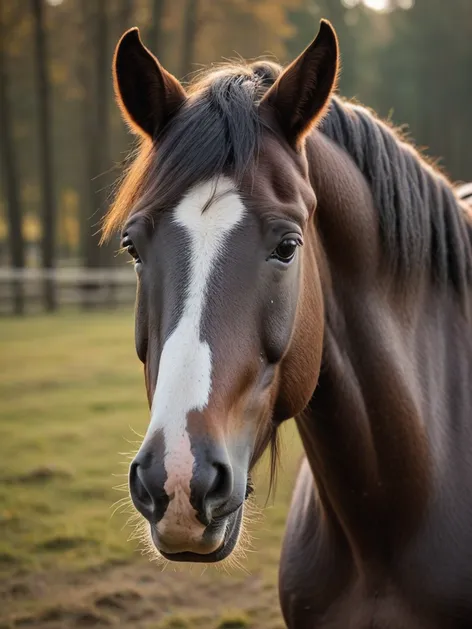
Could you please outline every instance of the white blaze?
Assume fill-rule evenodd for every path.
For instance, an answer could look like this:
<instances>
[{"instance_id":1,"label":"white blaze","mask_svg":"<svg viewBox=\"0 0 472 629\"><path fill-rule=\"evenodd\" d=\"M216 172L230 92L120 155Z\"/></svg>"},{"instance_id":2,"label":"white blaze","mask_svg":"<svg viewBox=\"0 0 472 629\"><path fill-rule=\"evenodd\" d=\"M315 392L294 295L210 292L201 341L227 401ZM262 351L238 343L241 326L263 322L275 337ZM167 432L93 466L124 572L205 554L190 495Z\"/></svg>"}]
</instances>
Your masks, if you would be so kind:
<instances>
[{"instance_id":1,"label":"white blaze","mask_svg":"<svg viewBox=\"0 0 472 629\"><path fill-rule=\"evenodd\" d=\"M195 541L201 537L204 527L197 519L189 501L194 459L187 430L187 413L193 410L202 411L208 403L211 390L212 362L211 349L206 342L200 340L200 329L202 313L204 308L208 281L218 257L223 251L228 235L242 219L245 209L230 179L222 177L217 183L211 181L197 186L186 195L175 210L173 220L186 229L191 242L190 259L190 273L182 315L175 329L165 343L161 355L157 382L151 410L151 419L147 435L153 434L158 428L163 431L165 442L165 467L167 474L165 490L171 500L165 514L158 527L159 533L167 539Z\"/></svg>"}]
</instances>

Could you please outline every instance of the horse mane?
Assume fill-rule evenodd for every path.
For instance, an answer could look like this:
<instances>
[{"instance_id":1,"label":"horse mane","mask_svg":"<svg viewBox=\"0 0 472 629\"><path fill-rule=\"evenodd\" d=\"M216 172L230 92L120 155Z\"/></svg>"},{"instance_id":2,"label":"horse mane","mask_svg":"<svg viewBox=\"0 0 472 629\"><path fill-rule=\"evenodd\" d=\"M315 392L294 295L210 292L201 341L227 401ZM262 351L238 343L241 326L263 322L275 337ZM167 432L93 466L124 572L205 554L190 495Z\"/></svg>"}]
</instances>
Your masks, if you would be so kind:
<instances>
[{"instance_id":1,"label":"horse mane","mask_svg":"<svg viewBox=\"0 0 472 629\"><path fill-rule=\"evenodd\" d=\"M400 132L381 120L367 108L333 97L327 112L318 129L350 155L369 184L379 216L379 226L385 257L393 273L405 278L415 270L430 267L433 281L443 284L450 282L462 295L472 278L472 224L461 207L459 199L448 179L407 141ZM225 173L237 179L241 176L257 154L262 129L257 108L259 100L281 72L280 66L267 60L247 64L236 63L217 66L200 74L190 85L188 102L155 142L148 139L142 139L132 163L120 185L113 205L104 220L103 231L104 239L123 226L129 215L138 211L152 220L158 198L159 209L172 209L184 191L197 183Z\"/></svg>"},{"instance_id":2,"label":"horse mane","mask_svg":"<svg viewBox=\"0 0 472 629\"><path fill-rule=\"evenodd\" d=\"M406 279L415 269L430 268L433 281L442 284L451 283L460 294L464 294L467 286L472 280L472 223L461 205L459 197L449 180L409 142L405 139L401 132L381 120L367 108L333 97L327 114L320 126L320 131L341 147L350 155L369 184L379 216L379 226L386 259L394 273Z\"/></svg>"}]
</instances>

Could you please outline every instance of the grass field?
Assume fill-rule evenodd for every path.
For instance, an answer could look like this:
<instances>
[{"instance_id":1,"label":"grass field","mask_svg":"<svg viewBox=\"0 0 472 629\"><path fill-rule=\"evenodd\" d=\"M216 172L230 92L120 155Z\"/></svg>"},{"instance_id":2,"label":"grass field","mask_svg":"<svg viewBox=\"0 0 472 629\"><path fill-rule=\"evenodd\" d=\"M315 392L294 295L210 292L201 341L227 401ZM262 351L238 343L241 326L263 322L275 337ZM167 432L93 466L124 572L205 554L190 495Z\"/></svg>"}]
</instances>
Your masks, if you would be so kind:
<instances>
[{"instance_id":1,"label":"grass field","mask_svg":"<svg viewBox=\"0 0 472 629\"><path fill-rule=\"evenodd\" d=\"M139 436L145 429L148 417L141 366L134 353L132 311L121 313L73 314L17 319L2 319L0 326L0 574L0 627L54 627L117 626L128 628L171 629L194 627L209 629L275 629L282 626L276 588L280 543L300 450L292 425L284 429L281 468L276 497L250 527L254 541L241 570L226 572L170 565L164 570L141 554L137 541L128 541L131 529L126 526L127 514L113 511L113 504L124 495L113 488L126 482L127 456L138 447ZM256 477L257 501L263 506L267 498L266 468L263 462Z\"/></svg>"}]
</instances>

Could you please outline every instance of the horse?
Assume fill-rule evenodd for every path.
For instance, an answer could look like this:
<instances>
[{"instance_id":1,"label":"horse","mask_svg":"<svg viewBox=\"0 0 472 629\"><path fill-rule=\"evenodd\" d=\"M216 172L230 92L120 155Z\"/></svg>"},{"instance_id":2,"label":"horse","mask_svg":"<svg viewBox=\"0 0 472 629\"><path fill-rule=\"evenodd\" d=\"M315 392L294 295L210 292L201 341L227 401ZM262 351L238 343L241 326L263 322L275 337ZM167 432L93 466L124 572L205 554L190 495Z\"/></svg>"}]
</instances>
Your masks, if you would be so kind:
<instances>
[{"instance_id":1,"label":"horse","mask_svg":"<svg viewBox=\"0 0 472 629\"><path fill-rule=\"evenodd\" d=\"M104 223L104 239L118 231L137 271L135 345L141 360L150 410L150 424L129 470L129 488L133 504L145 520L153 545L167 561L215 563L229 557L237 545L247 497L252 491L251 471L266 449L272 453L271 474L275 468L279 425L294 418L305 451L288 515L279 571L280 604L289 629L423 629L464 629L472 624L472 218L449 180L391 126L363 107L335 95L339 66L339 46L334 28L324 20L314 41L286 68L264 61L229 64L210 69L185 87L143 46L137 28L127 31L117 45L113 65L114 86L121 113L141 144Z\"/></svg>"}]
</instances>

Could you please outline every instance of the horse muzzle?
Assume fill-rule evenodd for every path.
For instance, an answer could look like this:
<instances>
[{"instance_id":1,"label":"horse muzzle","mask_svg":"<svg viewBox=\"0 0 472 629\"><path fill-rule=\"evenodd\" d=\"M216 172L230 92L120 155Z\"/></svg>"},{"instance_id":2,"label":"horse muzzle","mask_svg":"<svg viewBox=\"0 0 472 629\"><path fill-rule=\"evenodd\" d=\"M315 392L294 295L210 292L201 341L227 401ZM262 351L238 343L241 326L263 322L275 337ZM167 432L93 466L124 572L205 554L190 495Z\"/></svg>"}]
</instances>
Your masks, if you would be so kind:
<instances>
[{"instance_id":1,"label":"horse muzzle","mask_svg":"<svg viewBox=\"0 0 472 629\"><path fill-rule=\"evenodd\" d=\"M233 549L238 537L246 488L246 478L236 478L226 448L219 445L206 442L199 447L185 443L185 436L175 449L168 451L159 440L159 436L155 436L144 444L131 465L129 477L130 494L135 507L151 524L151 537L157 549L165 558L177 561L219 561ZM237 476L241 475L238 469Z\"/></svg>"}]
</instances>

